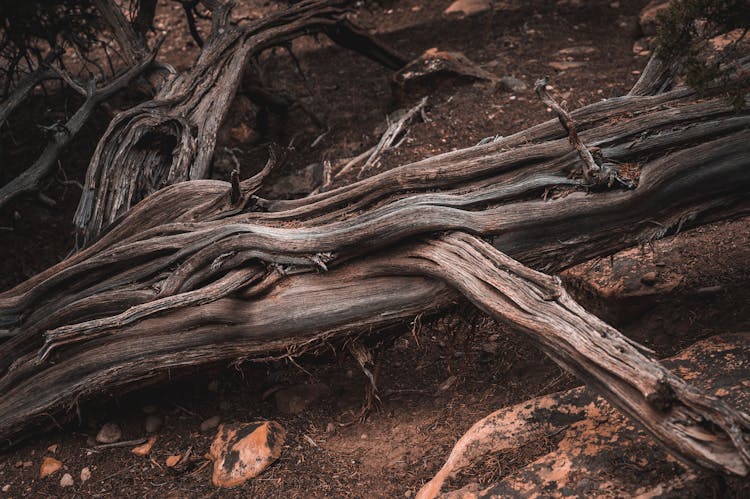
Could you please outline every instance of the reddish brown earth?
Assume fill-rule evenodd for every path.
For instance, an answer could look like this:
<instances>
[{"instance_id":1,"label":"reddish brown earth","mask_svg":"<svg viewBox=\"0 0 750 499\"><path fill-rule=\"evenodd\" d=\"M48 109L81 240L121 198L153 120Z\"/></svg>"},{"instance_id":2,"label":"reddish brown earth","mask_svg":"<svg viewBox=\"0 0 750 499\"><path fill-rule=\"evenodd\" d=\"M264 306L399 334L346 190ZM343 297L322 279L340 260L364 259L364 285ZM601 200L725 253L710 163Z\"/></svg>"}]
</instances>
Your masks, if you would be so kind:
<instances>
[{"instance_id":1,"label":"reddish brown earth","mask_svg":"<svg viewBox=\"0 0 750 499\"><path fill-rule=\"evenodd\" d=\"M461 302L439 316L415 318L414 325L389 332L379 353L381 406L362 423L355 419L364 399L366 379L353 359L334 348L328 357L222 367L132 394L96 400L81 406L80 419L27 441L0 456L0 488L9 484L7 496L314 497L410 497L438 470L457 438L480 418L498 408L580 384L521 337ZM451 0L382 1L359 14L383 39L411 59L430 47L461 52L497 76L514 75L531 87L536 77L551 75L555 94L567 100L571 108L628 92L647 59L633 53L638 11L646 2L498 1L496 12L463 19L441 15ZM750 221L746 219L699 228L644 249L643 257L605 259L569 272L566 278L583 302L629 335L668 356L701 338L715 334L749 330ZM239 144L237 154L246 177L263 165L267 142L288 143L294 136L296 148L285 167L274 174L268 183L317 161L353 156L375 144L386 115L395 109L386 69L328 43L307 39L295 43L305 80L300 77L286 51L268 52L261 63L271 86L299 98L332 129L314 148L309 145L323 132L301 111L270 115L268 129L258 145ZM381 169L474 144L486 136L506 135L551 117L532 93L495 92L485 83L458 84L450 81L440 85L430 97L426 121L413 125L404 144L384 156ZM71 220L79 193L76 187L58 182L64 178L80 180L97 138L107 123L102 112L61 159L60 169L43 191L58 204L50 209L33 196L22 197L0 212L0 289L6 289L63 258L72 247ZM217 414L224 423L274 419L286 428L287 439L281 458L258 478L230 492L213 489L205 456L216 430L200 432L200 422ZM15 126L30 132L2 138L0 182L6 182L38 153L42 139L29 122L33 117L63 113L74 97L66 95L51 107L40 99L11 118ZM143 438L146 406L154 406L165 421L150 457L136 457L128 447L96 451L92 439L106 420L120 423L126 440ZM554 442L545 440L486 460L450 485L456 487L472 481L490 483L549 451ZM609 266L633 275L642 289L642 276L655 271L658 282L678 280L666 293L640 292L637 304L601 298L587 282L609 282L613 273ZM297 415L280 414L272 396L262 398L269 389L315 382L327 383L331 395ZM188 66L196 48L184 29L179 5L165 4L158 21L176 32L165 44L163 56L180 68ZM595 49L575 59L585 64L560 73L548 64L565 60L558 50L581 46ZM253 15L275 7L273 2L247 1L237 8L239 15ZM46 455L61 460L64 468L47 478L39 478L39 468ZM186 467L167 468L166 458L192 449ZM64 472L73 475L75 486L61 489L59 482ZM89 467L92 477L82 484L79 476L82 468ZM249 121L236 113L228 119L233 124ZM416 101L416 96L407 96L404 107Z\"/></svg>"}]
</instances>

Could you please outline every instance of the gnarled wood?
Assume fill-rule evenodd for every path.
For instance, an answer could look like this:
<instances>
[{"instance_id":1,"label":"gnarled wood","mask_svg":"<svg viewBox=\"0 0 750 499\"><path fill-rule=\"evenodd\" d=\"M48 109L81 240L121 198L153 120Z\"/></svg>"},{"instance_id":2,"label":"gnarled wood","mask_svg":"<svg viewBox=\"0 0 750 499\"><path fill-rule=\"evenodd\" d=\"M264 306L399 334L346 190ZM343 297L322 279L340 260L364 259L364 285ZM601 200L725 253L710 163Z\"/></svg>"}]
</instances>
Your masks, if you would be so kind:
<instances>
[{"instance_id":1,"label":"gnarled wood","mask_svg":"<svg viewBox=\"0 0 750 499\"><path fill-rule=\"evenodd\" d=\"M570 300L555 280L512 261L506 254L538 269L552 271L664 235L670 230L749 211L750 163L746 150L750 112L737 112L719 98L695 102L690 90L679 89L664 95L615 98L574 112L580 140L599 149L605 161L635 164L639 172L636 189L590 193L567 175L579 167L579 159L557 122L546 123L500 141L434 157L377 175L346 187L292 201L268 201L251 196L257 181L240 184L240 198L234 203L230 183L214 181L185 182L165 188L140 203L125 219L89 248L0 296L0 324L11 338L0 347L0 435L10 440L85 397L152 379L165 370L224 361L294 355L331 338L413 317L416 313L451 302L459 291L492 315L524 330L555 360L573 372L638 421L677 456L709 468L742 475L748 474L748 417L676 379L646 353ZM489 238L502 254L476 237ZM440 231L464 232L440 237Z\"/></svg>"},{"instance_id":2,"label":"gnarled wood","mask_svg":"<svg viewBox=\"0 0 750 499\"><path fill-rule=\"evenodd\" d=\"M305 0L289 8L241 25L230 22L230 4L218 4L213 12L213 28L195 65L186 73L170 76L152 99L121 113L115 117L98 144L87 170L83 192L74 220L83 244L88 244L139 201L164 186L187 180L208 178L218 130L234 97L248 59L271 47L285 43L300 36L318 32L327 33L336 41L392 68L400 67L405 61L385 47L377 43L346 19L342 0Z\"/></svg>"}]
</instances>

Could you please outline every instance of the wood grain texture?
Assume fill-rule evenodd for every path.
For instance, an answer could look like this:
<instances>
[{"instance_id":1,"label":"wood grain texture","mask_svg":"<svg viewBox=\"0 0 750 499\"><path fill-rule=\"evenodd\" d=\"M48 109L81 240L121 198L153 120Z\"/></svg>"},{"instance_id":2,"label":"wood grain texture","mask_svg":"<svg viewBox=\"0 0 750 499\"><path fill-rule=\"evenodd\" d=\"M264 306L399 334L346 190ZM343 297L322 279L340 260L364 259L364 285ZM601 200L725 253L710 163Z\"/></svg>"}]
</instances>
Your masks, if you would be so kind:
<instances>
[{"instance_id":1,"label":"wood grain texture","mask_svg":"<svg viewBox=\"0 0 750 499\"><path fill-rule=\"evenodd\" d=\"M569 178L580 160L555 120L496 142L425 159L328 192L293 201L263 200L252 195L262 177L241 182L239 201L233 202L229 182L197 181L174 184L146 198L90 247L0 296L0 326L9 338L0 347L0 435L6 445L49 422L48 414L68 414L78 400L156 379L168 370L241 360L293 356L352 333L377 329L445 305L462 294L486 312L526 333L549 355L638 422L674 454L692 463L733 474L748 474L748 417L669 374L648 352L572 302L555 278L537 271L552 272L704 222L748 213L750 181L750 112L734 110L720 98L697 101L689 89L677 89L662 95L625 97L597 103L572 113L581 141L599 148L605 160L636 165L639 173L635 190L586 190L578 178Z\"/></svg>"}]
</instances>

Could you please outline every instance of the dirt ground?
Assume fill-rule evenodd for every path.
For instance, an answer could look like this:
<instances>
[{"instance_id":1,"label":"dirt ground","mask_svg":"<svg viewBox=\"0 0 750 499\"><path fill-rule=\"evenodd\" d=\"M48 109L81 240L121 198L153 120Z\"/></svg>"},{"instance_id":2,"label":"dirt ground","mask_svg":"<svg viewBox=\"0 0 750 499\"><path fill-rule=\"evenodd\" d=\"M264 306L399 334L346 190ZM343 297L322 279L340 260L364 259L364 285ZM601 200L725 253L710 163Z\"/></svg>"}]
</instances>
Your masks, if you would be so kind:
<instances>
[{"instance_id":1,"label":"dirt ground","mask_svg":"<svg viewBox=\"0 0 750 499\"><path fill-rule=\"evenodd\" d=\"M457 438L477 420L500 407L581 384L520 336L461 302L436 317L420 317L387 333L378 354L381 405L362 422L355 417L363 403L367 380L354 360L340 352L282 362L221 366L169 382L163 386L85 403L77 419L25 442L0 457L0 485L9 497L32 496L213 497L410 497L439 469ZM464 18L442 14L451 0L370 1L357 15L386 42L411 59L430 47L461 52L496 76L516 76L531 88L536 78L550 74L554 91L573 108L628 92L647 60L632 50L637 34L637 14L647 1L497 1L495 12ZM640 297L637 305L602 301L584 285L587 276L607 271L608 259L570 272L565 278L583 302L627 334L667 357L703 337L719 333L749 331L750 219L710 225L660 242L632 264L631 272L644 273L657 269L661 278L681 277L668 293ZM417 101L416 94L394 103L388 70L323 40L307 38L294 43L302 76L285 50L270 51L258 62L272 87L299 98L330 130L325 134L304 111L268 115L266 132L256 144L221 143L233 147L247 177L263 165L268 142L297 144L287 163L268 180L269 184L312 163L355 156L375 143L388 113ZM477 143L484 137L508 134L552 117L531 90L515 93L497 90L485 83L446 81L431 92L424 122L414 123L404 144L385 155L381 165L366 174ZM61 160L59 169L43 192L57 204L50 208L33 195L19 199L0 212L0 290L4 290L62 259L72 249L71 222L79 192L64 179L80 181L97 138L106 126L107 114L101 111ZM274 419L286 428L287 438L281 458L258 478L228 492L212 488L206 457L215 430L200 432L201 422L215 415L224 423ZM41 97L11 119L30 132L2 139L0 182L5 183L37 154L43 137L30 126L30 119L45 113L51 117L76 103L73 95L51 105ZM165 420L150 458L133 456L129 447L95 450L93 437L105 421L117 421L127 440L143 438L146 412L154 410ZM490 483L549 451L554 442L544 441L486 460L450 485L455 488L471 480ZM197 50L183 25L180 5L168 3L159 11L158 24L175 31L164 46L164 58L178 67L187 67ZM269 393L277 388L315 382L326 383L331 393L299 414L282 414ZM558 51L573 47L591 47L573 59L584 64L561 72L548 65L571 58ZM276 7L275 2L238 1L237 15L255 15ZM39 478L39 466L46 455L59 459L65 468L49 478ZM189 451L189 464L178 470L165 466L166 457ZM58 482L65 471L74 477L75 486L63 489ZM86 466L92 477L83 484L78 476ZM229 122L247 121L245 115L233 114ZM214 176L226 179L226 172L217 167ZM351 182L355 173L336 182Z\"/></svg>"}]
</instances>

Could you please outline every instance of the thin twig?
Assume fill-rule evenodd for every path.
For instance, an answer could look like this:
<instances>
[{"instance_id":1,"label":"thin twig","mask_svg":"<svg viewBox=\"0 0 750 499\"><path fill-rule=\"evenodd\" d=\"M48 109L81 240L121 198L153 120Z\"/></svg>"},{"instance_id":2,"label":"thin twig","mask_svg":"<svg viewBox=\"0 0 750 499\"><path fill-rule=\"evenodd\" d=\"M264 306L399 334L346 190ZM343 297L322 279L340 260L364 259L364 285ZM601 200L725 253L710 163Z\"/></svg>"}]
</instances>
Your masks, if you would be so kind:
<instances>
[{"instance_id":1,"label":"thin twig","mask_svg":"<svg viewBox=\"0 0 750 499\"><path fill-rule=\"evenodd\" d=\"M578 136L574 121L570 115L561 105L556 102L548 92L546 88L549 78L545 77L536 81L535 86L535 91L541 100L556 113L561 124L567 133L570 143L574 146L583 162L582 172L586 184L593 185L594 176L600 169L589 149L583 143Z\"/></svg>"}]
</instances>

